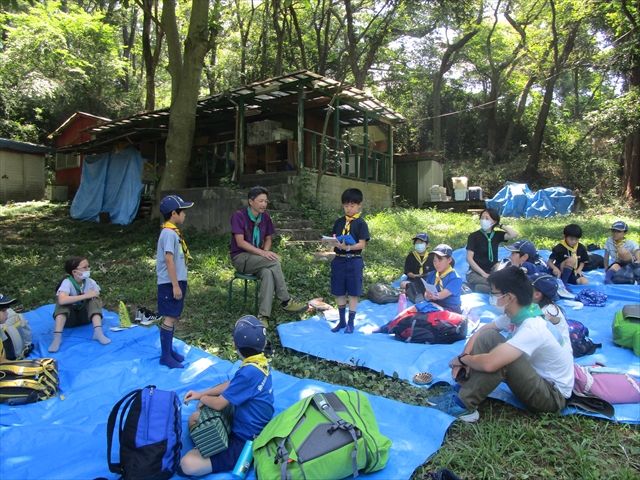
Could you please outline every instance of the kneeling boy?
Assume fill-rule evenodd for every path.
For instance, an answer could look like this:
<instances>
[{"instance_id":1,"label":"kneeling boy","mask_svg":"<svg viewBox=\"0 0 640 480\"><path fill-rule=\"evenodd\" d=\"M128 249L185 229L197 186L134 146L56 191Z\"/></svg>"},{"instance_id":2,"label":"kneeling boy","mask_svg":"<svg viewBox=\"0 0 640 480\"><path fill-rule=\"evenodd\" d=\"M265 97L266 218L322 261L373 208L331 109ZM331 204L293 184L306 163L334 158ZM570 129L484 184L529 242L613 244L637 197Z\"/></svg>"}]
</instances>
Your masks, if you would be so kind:
<instances>
[{"instance_id":1,"label":"kneeling boy","mask_svg":"<svg viewBox=\"0 0 640 480\"><path fill-rule=\"evenodd\" d=\"M235 405L235 412L232 429L229 439L229 448L208 458L204 459L197 448L190 450L181 460L181 469L185 475L199 476L233 469L247 440L252 440L258 436L274 414L274 399L270 366L264 354L266 342L266 328L255 316L244 316L237 321L233 334L234 346L243 363L232 379L202 392L190 391L184 396L184 403L194 400L199 401L198 410L191 415L188 422L189 428L196 423L200 414L200 409L205 405L221 412L229 403Z\"/></svg>"}]
</instances>

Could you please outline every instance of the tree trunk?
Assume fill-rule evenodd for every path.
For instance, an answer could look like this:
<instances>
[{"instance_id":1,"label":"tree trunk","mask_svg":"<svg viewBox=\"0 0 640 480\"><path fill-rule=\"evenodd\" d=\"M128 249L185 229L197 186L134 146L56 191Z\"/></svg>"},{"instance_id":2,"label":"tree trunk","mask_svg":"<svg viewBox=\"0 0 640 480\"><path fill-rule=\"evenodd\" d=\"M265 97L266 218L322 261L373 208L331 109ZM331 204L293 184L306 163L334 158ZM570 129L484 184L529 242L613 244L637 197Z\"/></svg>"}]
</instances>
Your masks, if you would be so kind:
<instances>
[{"instance_id":1,"label":"tree trunk","mask_svg":"<svg viewBox=\"0 0 640 480\"><path fill-rule=\"evenodd\" d=\"M501 160L505 158L510 145L515 127L520 121L524 113L528 96L535 80L535 76L531 76L527 81L520 95L517 108L516 113L510 122L503 143L500 155Z\"/></svg>"},{"instance_id":2,"label":"tree trunk","mask_svg":"<svg viewBox=\"0 0 640 480\"><path fill-rule=\"evenodd\" d=\"M143 29L142 34L143 56L145 67L145 87L146 91L145 106L145 111L151 111L155 110L155 79L156 71L162 48L162 41L164 36L164 32L158 23L154 23L155 37L155 44L152 48L151 41L151 25L157 17L157 0L143 0Z\"/></svg>"},{"instance_id":3,"label":"tree trunk","mask_svg":"<svg viewBox=\"0 0 640 480\"><path fill-rule=\"evenodd\" d=\"M623 172L623 194L626 198L640 200L640 126L635 131L635 132L628 136L625 145ZM629 83L630 90L636 90L640 89L640 65L635 65L630 74Z\"/></svg>"},{"instance_id":4,"label":"tree trunk","mask_svg":"<svg viewBox=\"0 0 640 480\"><path fill-rule=\"evenodd\" d=\"M177 26L175 22L175 5L173 1L164 1L162 23L166 30L170 56L168 68L172 78L172 98L169 122L169 129L165 148L166 152L166 165L158 190L185 188L195 129L196 110L204 59L207 53L212 47L216 32L211 30L208 23L209 9L209 1L192 0L189 30L184 46L184 59L180 51L180 40L177 34Z\"/></svg>"}]
</instances>

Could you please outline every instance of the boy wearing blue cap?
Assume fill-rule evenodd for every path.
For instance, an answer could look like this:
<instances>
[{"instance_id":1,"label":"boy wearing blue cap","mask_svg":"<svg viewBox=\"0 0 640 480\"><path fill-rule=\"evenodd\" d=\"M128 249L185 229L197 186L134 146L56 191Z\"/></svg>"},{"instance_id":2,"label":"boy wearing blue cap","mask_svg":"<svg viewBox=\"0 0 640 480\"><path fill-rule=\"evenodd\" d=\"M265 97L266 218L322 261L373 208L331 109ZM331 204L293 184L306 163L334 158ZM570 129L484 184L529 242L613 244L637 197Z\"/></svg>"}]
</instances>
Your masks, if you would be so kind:
<instances>
[{"instance_id":1,"label":"boy wearing blue cap","mask_svg":"<svg viewBox=\"0 0 640 480\"><path fill-rule=\"evenodd\" d=\"M611 235L606 241L604 247L605 251L604 258L604 262L606 274L604 284L611 284L614 276L622 267L631 262L640 263L640 248L635 241L624 238L628 232L628 225L622 221L615 221L611 227ZM615 261L609 266L610 259Z\"/></svg>"},{"instance_id":2,"label":"boy wearing blue cap","mask_svg":"<svg viewBox=\"0 0 640 480\"><path fill-rule=\"evenodd\" d=\"M185 404L193 400L198 401L198 409L189 418L187 426L191 427L197 423L202 405L220 411L230 404L234 405L235 411L232 428L229 438L229 445L227 449L208 458L203 458L197 448L190 450L181 460L182 474L193 476L199 476L233 469L246 442L257 437L272 418L274 411L274 399L270 366L264 352L266 341L266 326L253 316L243 316L236 324L233 335L233 344L239 357L244 361L231 380L201 392L190 390L184 397Z\"/></svg>"},{"instance_id":3,"label":"boy wearing blue cap","mask_svg":"<svg viewBox=\"0 0 640 480\"><path fill-rule=\"evenodd\" d=\"M185 368L182 364L184 357L173 349L172 344L174 333L174 326L177 319L182 313L187 287L187 262L192 258L182 235L178 227L184 223L186 215L184 210L193 206L193 202L186 202L177 195L164 196L160 203L159 209L165 220L158 240L156 266L158 293L158 314L165 317L160 327L160 333L161 351L160 364L173 368Z\"/></svg>"},{"instance_id":4,"label":"boy wearing blue cap","mask_svg":"<svg viewBox=\"0 0 640 480\"><path fill-rule=\"evenodd\" d=\"M570 344L570 338L567 321L564 316L563 311L555 302L559 299L558 292L558 282L556 278L548 274L537 272L532 274L528 275L533 287L533 303L537 304L551 323L554 324L566 343Z\"/></svg>"},{"instance_id":5,"label":"boy wearing blue cap","mask_svg":"<svg viewBox=\"0 0 640 480\"><path fill-rule=\"evenodd\" d=\"M429 272L434 270L433 259L433 255L428 253L430 242L429 235L424 232L419 232L413 238L413 250L406 256L404 267L404 273L409 279L400 283L400 288L404 288L408 299L414 303L418 303L424 300L425 289L421 279L426 277Z\"/></svg>"},{"instance_id":6,"label":"boy wearing blue cap","mask_svg":"<svg viewBox=\"0 0 640 480\"><path fill-rule=\"evenodd\" d=\"M527 240L520 240L511 245L506 245L505 248L511 252L509 259L511 265L519 267L524 270L527 275L531 275L537 272L547 273L548 269L546 266L541 264L540 257L538 252L533 243Z\"/></svg>"}]
</instances>

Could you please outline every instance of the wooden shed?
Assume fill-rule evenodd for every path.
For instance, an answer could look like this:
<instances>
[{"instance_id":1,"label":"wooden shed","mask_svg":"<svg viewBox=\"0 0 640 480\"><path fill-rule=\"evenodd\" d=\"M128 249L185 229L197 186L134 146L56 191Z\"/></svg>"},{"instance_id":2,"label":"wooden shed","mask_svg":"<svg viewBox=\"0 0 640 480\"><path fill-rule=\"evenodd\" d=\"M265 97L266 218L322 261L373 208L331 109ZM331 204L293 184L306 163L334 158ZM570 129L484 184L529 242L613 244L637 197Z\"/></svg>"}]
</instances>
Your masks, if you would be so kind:
<instances>
[{"instance_id":1,"label":"wooden shed","mask_svg":"<svg viewBox=\"0 0 640 480\"><path fill-rule=\"evenodd\" d=\"M10 201L26 201L42 199L45 193L45 160L48 153L52 152L51 148L45 146L5 139L0 139L0 202L4 203Z\"/></svg>"},{"instance_id":2,"label":"wooden shed","mask_svg":"<svg viewBox=\"0 0 640 480\"><path fill-rule=\"evenodd\" d=\"M430 190L433 185L444 185L443 176L443 172L441 162L445 159L436 152L418 152L420 153L402 154L394 154L394 177L396 180L396 194L415 207L420 207L426 202L430 201Z\"/></svg>"}]
</instances>

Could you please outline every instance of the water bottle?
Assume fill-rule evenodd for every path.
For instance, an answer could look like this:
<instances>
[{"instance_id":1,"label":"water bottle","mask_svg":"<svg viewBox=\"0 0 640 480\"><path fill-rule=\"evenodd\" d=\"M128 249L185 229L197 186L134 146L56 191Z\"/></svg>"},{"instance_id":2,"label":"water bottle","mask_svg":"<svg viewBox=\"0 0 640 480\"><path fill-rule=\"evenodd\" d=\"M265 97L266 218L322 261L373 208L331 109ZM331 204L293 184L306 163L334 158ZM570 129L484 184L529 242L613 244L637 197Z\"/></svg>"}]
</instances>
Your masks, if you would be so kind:
<instances>
[{"instance_id":1,"label":"water bottle","mask_svg":"<svg viewBox=\"0 0 640 480\"><path fill-rule=\"evenodd\" d=\"M406 295L405 293L401 293L399 296L398 303L398 314L406 309L407 300Z\"/></svg>"},{"instance_id":2,"label":"water bottle","mask_svg":"<svg viewBox=\"0 0 640 480\"><path fill-rule=\"evenodd\" d=\"M234 479L244 480L251 466L253 459L253 440L247 440L239 458L232 472Z\"/></svg>"}]
</instances>

